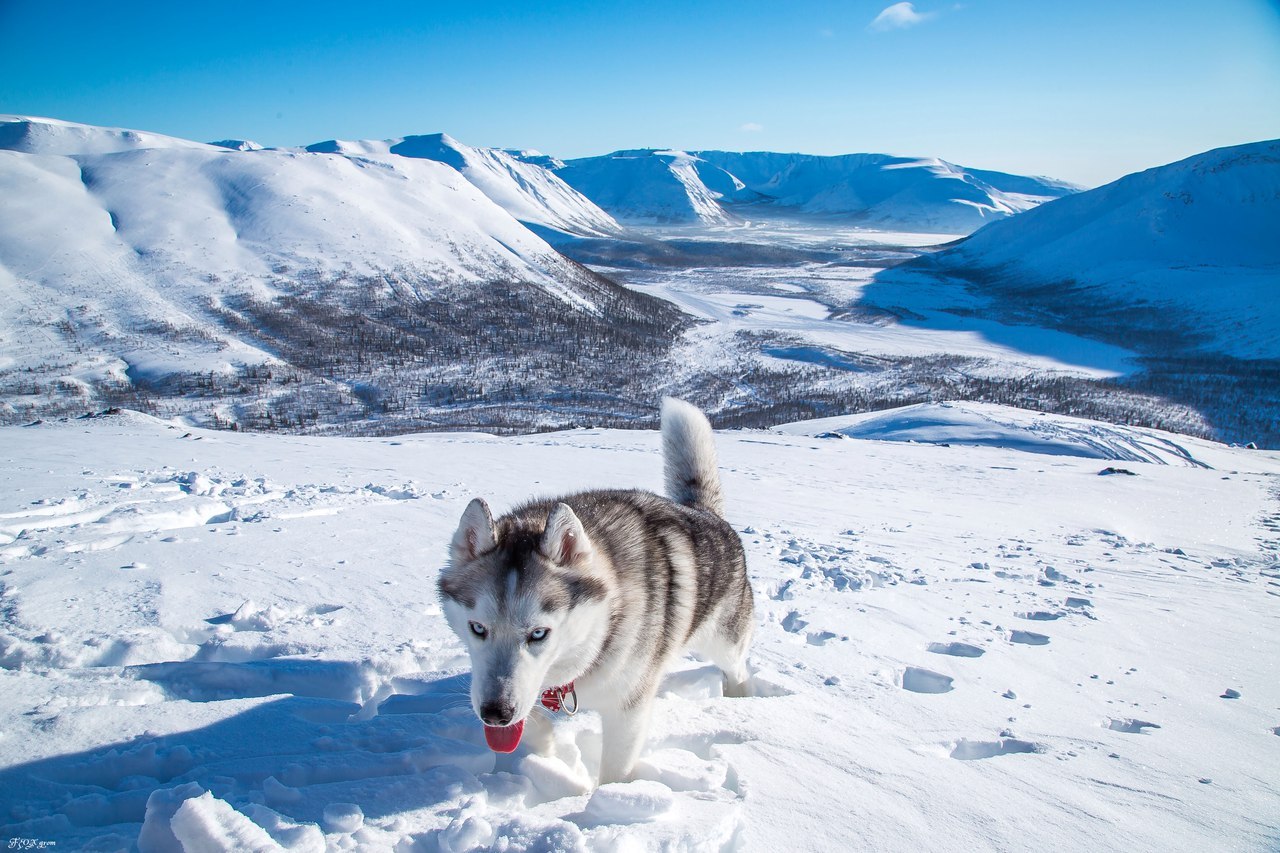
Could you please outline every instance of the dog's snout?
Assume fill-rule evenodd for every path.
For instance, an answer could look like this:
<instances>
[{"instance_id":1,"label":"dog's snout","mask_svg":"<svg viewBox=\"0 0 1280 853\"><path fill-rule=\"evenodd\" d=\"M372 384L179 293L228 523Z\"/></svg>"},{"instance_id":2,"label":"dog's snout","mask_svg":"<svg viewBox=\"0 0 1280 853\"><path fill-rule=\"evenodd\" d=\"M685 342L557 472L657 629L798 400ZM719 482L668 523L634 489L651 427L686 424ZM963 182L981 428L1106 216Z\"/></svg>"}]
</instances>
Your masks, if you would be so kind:
<instances>
[{"instance_id":1,"label":"dog's snout","mask_svg":"<svg viewBox=\"0 0 1280 853\"><path fill-rule=\"evenodd\" d=\"M506 726L512 724L515 713L515 706L509 703L500 701L489 701L482 704L480 710L481 721L490 726Z\"/></svg>"}]
</instances>

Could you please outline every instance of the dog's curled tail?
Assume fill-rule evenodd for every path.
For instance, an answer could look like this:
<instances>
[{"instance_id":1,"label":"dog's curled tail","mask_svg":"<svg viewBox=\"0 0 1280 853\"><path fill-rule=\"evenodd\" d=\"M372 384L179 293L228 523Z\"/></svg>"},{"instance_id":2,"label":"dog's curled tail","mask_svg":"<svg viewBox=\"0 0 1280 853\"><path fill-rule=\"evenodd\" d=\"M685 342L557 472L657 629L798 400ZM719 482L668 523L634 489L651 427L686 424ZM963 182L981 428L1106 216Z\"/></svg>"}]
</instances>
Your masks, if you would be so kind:
<instances>
[{"instance_id":1,"label":"dog's curled tail","mask_svg":"<svg viewBox=\"0 0 1280 853\"><path fill-rule=\"evenodd\" d=\"M699 409L689 403L669 397L663 399L661 411L661 428L663 449L666 495L677 503L723 515L723 502L713 435L709 421Z\"/></svg>"}]
</instances>

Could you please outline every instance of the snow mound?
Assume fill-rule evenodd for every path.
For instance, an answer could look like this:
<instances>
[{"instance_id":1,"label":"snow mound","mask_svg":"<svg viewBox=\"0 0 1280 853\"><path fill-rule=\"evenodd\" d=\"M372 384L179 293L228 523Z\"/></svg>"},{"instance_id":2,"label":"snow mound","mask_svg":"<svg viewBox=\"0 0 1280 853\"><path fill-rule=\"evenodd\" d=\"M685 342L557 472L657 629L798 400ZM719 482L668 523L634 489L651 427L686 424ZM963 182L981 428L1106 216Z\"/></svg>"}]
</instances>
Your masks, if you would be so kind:
<instances>
[{"instance_id":1,"label":"snow mound","mask_svg":"<svg viewBox=\"0 0 1280 853\"><path fill-rule=\"evenodd\" d=\"M1199 467L1210 467L1199 458L1213 443L1152 429L1117 425L1060 415L1041 413L992 404L969 402L912 405L880 412L803 421L772 428L782 434L1002 448L1028 453Z\"/></svg>"},{"instance_id":2,"label":"snow mound","mask_svg":"<svg viewBox=\"0 0 1280 853\"><path fill-rule=\"evenodd\" d=\"M1169 165L1130 175L1105 186L1046 204L1015 219L991 224L952 249L933 255L929 264L976 281L993 292L1046 307L1077 326L1103 318L1113 335L1137 329L1165 338L1174 326L1201 346L1244 358L1280 358L1280 181L1280 139L1212 150Z\"/></svg>"},{"instance_id":3,"label":"snow mound","mask_svg":"<svg viewBox=\"0 0 1280 853\"><path fill-rule=\"evenodd\" d=\"M227 139L208 143L211 145L231 150L246 151L254 151L263 150L264 146L251 140Z\"/></svg>"}]
</instances>

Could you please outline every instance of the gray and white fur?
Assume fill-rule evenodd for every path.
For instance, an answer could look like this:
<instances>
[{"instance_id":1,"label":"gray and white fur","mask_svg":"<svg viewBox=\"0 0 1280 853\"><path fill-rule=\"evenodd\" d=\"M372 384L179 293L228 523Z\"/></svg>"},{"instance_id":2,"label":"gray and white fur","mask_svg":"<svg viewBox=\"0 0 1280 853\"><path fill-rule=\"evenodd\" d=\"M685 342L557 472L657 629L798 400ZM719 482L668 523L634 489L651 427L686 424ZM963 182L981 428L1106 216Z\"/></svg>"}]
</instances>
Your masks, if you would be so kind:
<instances>
[{"instance_id":1,"label":"gray and white fur","mask_svg":"<svg viewBox=\"0 0 1280 853\"><path fill-rule=\"evenodd\" d=\"M600 490L526 503L494 521L484 500L474 499L464 512L439 583L444 613L469 651L472 664L471 700L475 712L487 726L508 726L527 719L529 745L544 752L551 747L551 731L543 714L531 714L546 689L574 682L581 707L601 713L603 734L600 783L627 780L645 739L652 700L669 665L689 649L704 655L723 670L725 695L742 697L747 691L746 656L754 625L753 600L740 539L721 515L723 505L711 425L698 409L677 399L663 401L661 423L667 498L641 490Z\"/></svg>"}]
</instances>

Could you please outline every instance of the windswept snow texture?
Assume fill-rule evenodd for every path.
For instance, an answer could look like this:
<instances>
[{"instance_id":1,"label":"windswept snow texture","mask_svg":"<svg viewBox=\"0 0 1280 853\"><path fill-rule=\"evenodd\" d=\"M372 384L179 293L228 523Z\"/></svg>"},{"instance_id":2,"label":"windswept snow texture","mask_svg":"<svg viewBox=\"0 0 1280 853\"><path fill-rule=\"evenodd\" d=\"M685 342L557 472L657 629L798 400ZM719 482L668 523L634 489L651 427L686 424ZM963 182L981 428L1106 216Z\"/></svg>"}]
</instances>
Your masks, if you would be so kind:
<instances>
[{"instance_id":1,"label":"windswept snow texture","mask_svg":"<svg viewBox=\"0 0 1280 853\"><path fill-rule=\"evenodd\" d=\"M307 146L307 151L381 157L392 155L405 158L433 160L454 168L485 195L521 222L568 235L582 237L616 236L622 231L617 222L592 201L568 185L531 154L513 153L497 149L470 147L445 134L430 134L380 141L329 141Z\"/></svg>"},{"instance_id":2,"label":"windswept snow texture","mask_svg":"<svg viewBox=\"0 0 1280 853\"><path fill-rule=\"evenodd\" d=\"M765 152L663 151L643 149L568 161L557 174L621 220L636 223L684 223L717 224L770 215L831 215L866 227L964 235L995 219L1001 219L1080 189L1065 182L968 169L933 158L905 158L879 154L824 156Z\"/></svg>"},{"instance_id":3,"label":"windswept snow texture","mask_svg":"<svg viewBox=\"0 0 1280 853\"><path fill-rule=\"evenodd\" d=\"M1098 460L978 447L945 447L748 432L717 434L729 519L744 540L757 608L750 698L724 699L715 667L688 659L664 680L633 782L590 789L598 765L600 721L593 712L557 720L553 754L494 756L468 701L467 653L443 620L434 584L461 509L478 494L500 512L530 496L598 487L660 488L662 467L656 432L591 430L504 439L475 434L334 439L213 433L130 414L0 430L0 836L62 850L520 851L979 850L1042 849L1273 849L1280 840L1276 610L1280 589L1280 454L1196 444L1203 468L1128 462L1140 477L1097 477Z\"/></svg>"},{"instance_id":4,"label":"windswept snow texture","mask_svg":"<svg viewBox=\"0 0 1280 853\"><path fill-rule=\"evenodd\" d=\"M805 421L774 427L774 431L784 434L1004 448L1030 453L1201 467L1209 467L1196 457L1202 448L1216 447L1210 442L1156 430L1110 424L1065 416L1051 416L1026 410L975 402L922 404L879 412Z\"/></svg>"},{"instance_id":5,"label":"windswept snow texture","mask_svg":"<svg viewBox=\"0 0 1280 853\"><path fill-rule=\"evenodd\" d=\"M1065 327L1090 330L1121 343L1146 339L1154 349L1178 334L1194 346L1240 358L1280 358L1280 141L1274 140L1209 151L1172 164L1130 175L1103 187L1056 201L1008 221L995 223L920 265L965 276L988 292L1008 298L1021 310L1038 306Z\"/></svg>"}]
</instances>

